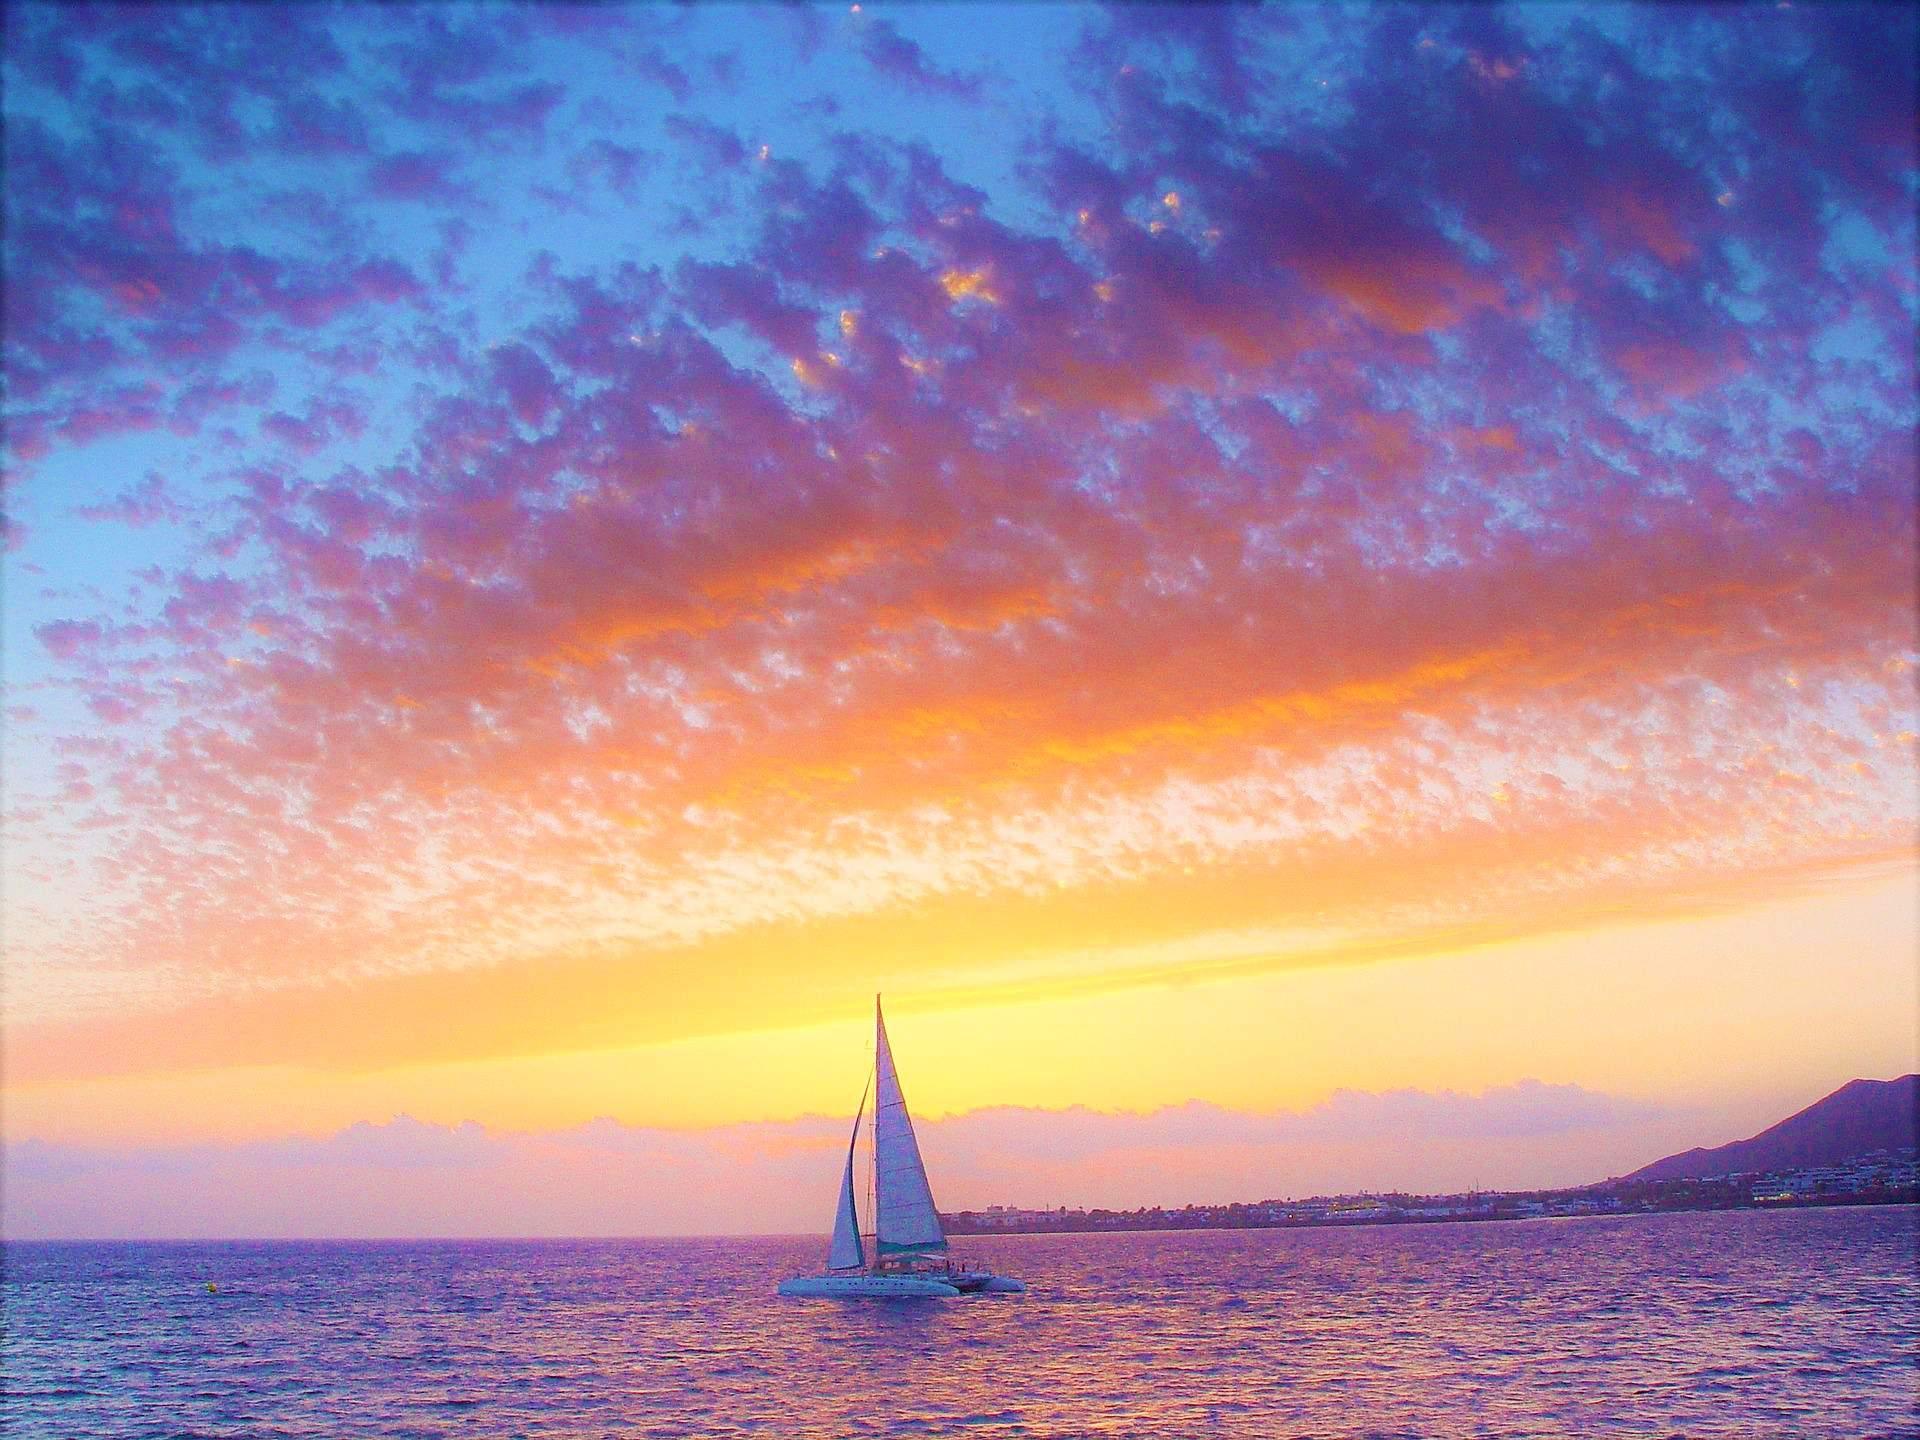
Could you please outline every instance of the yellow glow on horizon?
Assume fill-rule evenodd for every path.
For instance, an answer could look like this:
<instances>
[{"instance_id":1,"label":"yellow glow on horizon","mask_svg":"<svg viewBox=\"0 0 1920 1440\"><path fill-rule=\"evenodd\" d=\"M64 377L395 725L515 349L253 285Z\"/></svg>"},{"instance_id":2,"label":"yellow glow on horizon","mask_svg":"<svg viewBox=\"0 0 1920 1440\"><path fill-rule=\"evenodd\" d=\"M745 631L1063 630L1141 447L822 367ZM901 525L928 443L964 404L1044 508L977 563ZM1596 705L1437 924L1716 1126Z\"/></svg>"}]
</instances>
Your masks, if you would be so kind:
<instances>
[{"instance_id":1,"label":"yellow glow on horizon","mask_svg":"<svg viewBox=\"0 0 1920 1440\"><path fill-rule=\"evenodd\" d=\"M1911 871L1742 911L1544 937L1369 964L1342 964L1014 1000L890 991L888 1022L915 1112L930 1117L995 1105L1145 1110L1195 1099L1250 1111L1306 1107L1340 1088L1481 1090L1527 1077L1664 1102L1754 1096L1787 1101L1858 1076L1899 1074L1920 1063L1910 1020L1920 1004L1910 947L1919 920ZM103 1144L251 1138L332 1130L401 1113L442 1125L472 1120L503 1129L562 1128L605 1115L628 1124L691 1128L849 1110L871 1053L870 1011L857 999L846 1018L642 1045L364 1069L264 1066L10 1086L6 1093L9 1136Z\"/></svg>"}]
</instances>

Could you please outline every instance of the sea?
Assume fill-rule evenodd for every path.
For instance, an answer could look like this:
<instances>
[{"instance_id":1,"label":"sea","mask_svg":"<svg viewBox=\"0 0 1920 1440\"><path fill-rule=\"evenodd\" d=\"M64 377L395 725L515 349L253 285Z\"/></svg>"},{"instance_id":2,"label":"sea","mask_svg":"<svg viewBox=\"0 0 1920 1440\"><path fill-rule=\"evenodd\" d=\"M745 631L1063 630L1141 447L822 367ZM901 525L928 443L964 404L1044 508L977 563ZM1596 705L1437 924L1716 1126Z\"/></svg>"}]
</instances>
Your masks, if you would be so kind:
<instances>
[{"instance_id":1,"label":"sea","mask_svg":"<svg viewBox=\"0 0 1920 1440\"><path fill-rule=\"evenodd\" d=\"M6 1244L1 1430L17 1437L868 1436L1199 1437L1920 1436L1920 1296L1912 1206L1336 1228L989 1237L955 1242L957 1252L1027 1280L1029 1292L938 1301L827 1301L776 1298L779 1278L819 1268L820 1238Z\"/></svg>"}]
</instances>

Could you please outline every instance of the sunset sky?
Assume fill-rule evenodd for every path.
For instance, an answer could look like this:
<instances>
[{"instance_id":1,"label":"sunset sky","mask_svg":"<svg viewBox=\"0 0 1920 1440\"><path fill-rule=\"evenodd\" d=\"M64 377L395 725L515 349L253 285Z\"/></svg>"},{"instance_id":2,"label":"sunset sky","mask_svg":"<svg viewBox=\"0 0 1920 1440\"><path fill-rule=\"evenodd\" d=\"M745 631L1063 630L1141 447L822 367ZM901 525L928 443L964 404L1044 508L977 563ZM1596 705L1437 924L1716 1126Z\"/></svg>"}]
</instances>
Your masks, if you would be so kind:
<instances>
[{"instance_id":1,"label":"sunset sky","mask_svg":"<svg viewBox=\"0 0 1920 1440\"><path fill-rule=\"evenodd\" d=\"M1917 1067L1915 11L1895 6L1153 9L859 4L633 8L8 7L5 64L5 1224L9 1234L554 1233L825 1229L879 990L942 1204L1183 1203L1348 1189L1582 1182L1756 1130L1846 1081Z\"/></svg>"}]
</instances>

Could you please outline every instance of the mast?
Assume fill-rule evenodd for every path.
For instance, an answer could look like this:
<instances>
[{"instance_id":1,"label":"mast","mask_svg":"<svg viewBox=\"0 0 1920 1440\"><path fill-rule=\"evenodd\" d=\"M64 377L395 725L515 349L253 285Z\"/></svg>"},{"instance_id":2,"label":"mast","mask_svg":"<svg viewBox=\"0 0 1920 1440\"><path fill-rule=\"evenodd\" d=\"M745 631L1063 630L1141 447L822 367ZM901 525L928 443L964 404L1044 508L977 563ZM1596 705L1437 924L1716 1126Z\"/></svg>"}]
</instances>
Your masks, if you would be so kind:
<instances>
[{"instance_id":1,"label":"mast","mask_svg":"<svg viewBox=\"0 0 1920 1440\"><path fill-rule=\"evenodd\" d=\"M870 1140L869 1151L869 1214L874 1240L873 1265L877 1270L879 1259L879 1178L878 1155L878 1106L877 1099L875 1109L869 1121ZM878 1055L876 1047L869 1079L871 1085L877 1077ZM876 992L876 1017L879 1013L880 996Z\"/></svg>"}]
</instances>

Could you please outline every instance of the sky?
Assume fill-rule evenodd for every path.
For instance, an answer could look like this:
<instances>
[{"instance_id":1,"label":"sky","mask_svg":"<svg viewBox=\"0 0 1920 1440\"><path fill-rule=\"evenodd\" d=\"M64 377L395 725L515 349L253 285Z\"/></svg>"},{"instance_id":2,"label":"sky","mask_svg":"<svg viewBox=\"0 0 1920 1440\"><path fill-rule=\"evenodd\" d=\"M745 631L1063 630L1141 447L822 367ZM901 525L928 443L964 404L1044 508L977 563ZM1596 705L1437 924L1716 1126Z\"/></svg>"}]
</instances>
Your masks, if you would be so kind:
<instances>
[{"instance_id":1,"label":"sky","mask_svg":"<svg viewBox=\"0 0 1920 1440\"><path fill-rule=\"evenodd\" d=\"M857 5L6 8L3 1052L7 1235L546 1234L825 1230L879 991L942 1205L1181 1204L1346 1190L1580 1183L1755 1131L1847 1081L1920 1066L1916 844L1916 13L1893 6L1183 7Z\"/></svg>"}]
</instances>

